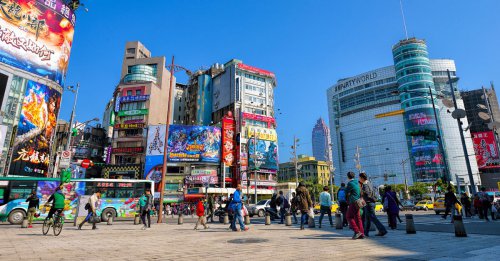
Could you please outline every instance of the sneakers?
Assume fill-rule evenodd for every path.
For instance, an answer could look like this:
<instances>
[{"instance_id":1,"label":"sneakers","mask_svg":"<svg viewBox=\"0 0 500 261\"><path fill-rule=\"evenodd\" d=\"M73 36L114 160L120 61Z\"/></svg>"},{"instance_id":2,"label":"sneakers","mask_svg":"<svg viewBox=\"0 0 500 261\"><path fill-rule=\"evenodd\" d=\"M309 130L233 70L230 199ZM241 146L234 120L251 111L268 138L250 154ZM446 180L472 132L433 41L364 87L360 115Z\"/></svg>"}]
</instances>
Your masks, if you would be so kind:
<instances>
[{"instance_id":1,"label":"sneakers","mask_svg":"<svg viewBox=\"0 0 500 261\"><path fill-rule=\"evenodd\" d=\"M380 232L374 236L378 236L381 237L387 234L389 232L385 231L384 232Z\"/></svg>"},{"instance_id":2,"label":"sneakers","mask_svg":"<svg viewBox=\"0 0 500 261\"><path fill-rule=\"evenodd\" d=\"M147 228L147 226L144 226L140 229L142 230L146 230ZM196 229L196 228L195 227L195 229Z\"/></svg>"},{"instance_id":3,"label":"sneakers","mask_svg":"<svg viewBox=\"0 0 500 261\"><path fill-rule=\"evenodd\" d=\"M363 234L362 234L358 232L359 233L354 234L352 238L354 240L358 239L362 239L364 237Z\"/></svg>"},{"instance_id":4,"label":"sneakers","mask_svg":"<svg viewBox=\"0 0 500 261\"><path fill-rule=\"evenodd\" d=\"M249 229L249 227L245 227L243 231L242 229L242 232L248 231Z\"/></svg>"}]
</instances>

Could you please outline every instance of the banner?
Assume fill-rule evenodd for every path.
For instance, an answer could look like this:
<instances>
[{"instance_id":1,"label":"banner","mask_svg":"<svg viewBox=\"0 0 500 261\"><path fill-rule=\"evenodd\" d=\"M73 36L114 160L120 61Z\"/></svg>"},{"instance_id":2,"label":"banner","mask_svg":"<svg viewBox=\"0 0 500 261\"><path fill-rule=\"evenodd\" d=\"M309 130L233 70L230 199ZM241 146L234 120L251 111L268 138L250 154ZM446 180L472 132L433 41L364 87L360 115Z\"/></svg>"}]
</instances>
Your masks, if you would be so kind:
<instances>
[{"instance_id":1,"label":"banner","mask_svg":"<svg viewBox=\"0 0 500 261\"><path fill-rule=\"evenodd\" d=\"M12 160L9 172L10 175L37 176L46 176L50 160L50 152L51 142L57 122L57 118L60 106L61 95L60 92L45 85L29 80L28 80L24 99L22 105L21 114L18 126L17 133L13 146L13 153Z\"/></svg>"},{"instance_id":2,"label":"banner","mask_svg":"<svg viewBox=\"0 0 500 261\"><path fill-rule=\"evenodd\" d=\"M186 176L186 183L191 184L207 184L205 183L212 184L217 184L218 182L218 178L217 176L207 175L198 175L194 176Z\"/></svg>"},{"instance_id":3,"label":"banner","mask_svg":"<svg viewBox=\"0 0 500 261\"><path fill-rule=\"evenodd\" d=\"M222 120L222 141L223 145L222 156L223 161L226 166L233 166L235 159L236 155L235 146L235 120L231 117L225 116Z\"/></svg>"},{"instance_id":4,"label":"banner","mask_svg":"<svg viewBox=\"0 0 500 261\"><path fill-rule=\"evenodd\" d=\"M479 169L492 168L500 168L497 164L500 160L498 153L498 149L496 143L493 131L488 131L482 132L471 133L473 138L474 149Z\"/></svg>"},{"instance_id":5,"label":"banner","mask_svg":"<svg viewBox=\"0 0 500 261\"><path fill-rule=\"evenodd\" d=\"M112 153L142 153L144 149L143 147L123 147L119 148L112 148Z\"/></svg>"},{"instance_id":6,"label":"banner","mask_svg":"<svg viewBox=\"0 0 500 261\"><path fill-rule=\"evenodd\" d=\"M128 123L126 124L115 124L114 127L116 129L135 129L144 128L145 126L145 124L143 123L134 123L130 124Z\"/></svg>"},{"instance_id":7,"label":"banner","mask_svg":"<svg viewBox=\"0 0 500 261\"><path fill-rule=\"evenodd\" d=\"M196 126L174 125L170 125L168 141L168 152L167 156L169 162L199 162L220 163L221 128L209 126Z\"/></svg>"},{"instance_id":8,"label":"banner","mask_svg":"<svg viewBox=\"0 0 500 261\"><path fill-rule=\"evenodd\" d=\"M277 141L277 135L275 130L266 128L252 126L248 126L247 128L246 126L246 138L251 138L255 136L257 137L255 138L262 140Z\"/></svg>"},{"instance_id":9,"label":"banner","mask_svg":"<svg viewBox=\"0 0 500 261\"><path fill-rule=\"evenodd\" d=\"M67 70L74 33L75 15L69 7L64 4L62 0L2 0L0 3L0 60L4 63L54 81L62 86Z\"/></svg>"},{"instance_id":10,"label":"banner","mask_svg":"<svg viewBox=\"0 0 500 261\"><path fill-rule=\"evenodd\" d=\"M139 110L134 110L120 111L118 112L118 116L128 116L143 115L148 114L148 109L137 109Z\"/></svg>"},{"instance_id":11,"label":"banner","mask_svg":"<svg viewBox=\"0 0 500 261\"><path fill-rule=\"evenodd\" d=\"M149 125L147 141L144 178L155 181L157 184L161 181L163 158L164 152L164 148L166 125Z\"/></svg>"},{"instance_id":12,"label":"banner","mask_svg":"<svg viewBox=\"0 0 500 261\"><path fill-rule=\"evenodd\" d=\"M249 157L248 161L250 170L257 169L261 169L278 170L278 147L275 143L277 142L261 140L252 138L248 140L248 153Z\"/></svg>"},{"instance_id":13,"label":"banner","mask_svg":"<svg viewBox=\"0 0 500 261\"><path fill-rule=\"evenodd\" d=\"M136 96L126 96L120 97L120 102L123 103L130 102L145 101L149 99L150 95L138 95Z\"/></svg>"}]
</instances>

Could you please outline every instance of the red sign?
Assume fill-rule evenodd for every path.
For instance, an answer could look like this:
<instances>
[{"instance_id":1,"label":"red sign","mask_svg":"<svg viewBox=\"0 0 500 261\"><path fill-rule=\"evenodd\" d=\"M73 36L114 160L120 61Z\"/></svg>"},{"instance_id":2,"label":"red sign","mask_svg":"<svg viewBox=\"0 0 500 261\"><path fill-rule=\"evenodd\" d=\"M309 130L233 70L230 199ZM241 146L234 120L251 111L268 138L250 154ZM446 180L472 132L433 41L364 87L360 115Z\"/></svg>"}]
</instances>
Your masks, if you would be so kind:
<instances>
[{"instance_id":1,"label":"red sign","mask_svg":"<svg viewBox=\"0 0 500 261\"><path fill-rule=\"evenodd\" d=\"M481 132L471 133L473 137L474 150L476 155L476 159L478 164L478 169L493 168L500 168L497 163L499 163L500 159L498 153L498 149L496 144L494 135L493 131L488 131L486 132Z\"/></svg>"},{"instance_id":2,"label":"red sign","mask_svg":"<svg viewBox=\"0 0 500 261\"><path fill-rule=\"evenodd\" d=\"M222 152L222 160L226 166L233 166L235 159L236 155L235 146L235 121L233 117L225 116L222 121L222 143L223 147Z\"/></svg>"},{"instance_id":3,"label":"red sign","mask_svg":"<svg viewBox=\"0 0 500 261\"><path fill-rule=\"evenodd\" d=\"M242 63L237 64L237 66L240 69L252 72L253 73L259 74L270 77L275 78L275 74L272 72L254 67L252 66L246 65Z\"/></svg>"},{"instance_id":4,"label":"red sign","mask_svg":"<svg viewBox=\"0 0 500 261\"><path fill-rule=\"evenodd\" d=\"M81 163L81 167L87 169L89 166L90 168L91 163L92 162L88 159L84 159Z\"/></svg>"},{"instance_id":5,"label":"red sign","mask_svg":"<svg viewBox=\"0 0 500 261\"><path fill-rule=\"evenodd\" d=\"M144 147L125 147L121 148L113 148L112 151L114 153L142 153L144 149L142 148Z\"/></svg>"},{"instance_id":6,"label":"red sign","mask_svg":"<svg viewBox=\"0 0 500 261\"><path fill-rule=\"evenodd\" d=\"M242 115L242 116L244 119L248 119L265 122L274 123L275 123L275 119L274 118L260 115L243 112Z\"/></svg>"},{"instance_id":7,"label":"red sign","mask_svg":"<svg viewBox=\"0 0 500 261\"><path fill-rule=\"evenodd\" d=\"M127 120L123 122L126 124L140 123L144 123L144 120L142 119L136 119L132 120Z\"/></svg>"},{"instance_id":8,"label":"red sign","mask_svg":"<svg viewBox=\"0 0 500 261\"><path fill-rule=\"evenodd\" d=\"M135 129L144 128L145 126L145 124L143 123L129 123L125 124L116 124L115 123L114 128L119 129Z\"/></svg>"}]
</instances>

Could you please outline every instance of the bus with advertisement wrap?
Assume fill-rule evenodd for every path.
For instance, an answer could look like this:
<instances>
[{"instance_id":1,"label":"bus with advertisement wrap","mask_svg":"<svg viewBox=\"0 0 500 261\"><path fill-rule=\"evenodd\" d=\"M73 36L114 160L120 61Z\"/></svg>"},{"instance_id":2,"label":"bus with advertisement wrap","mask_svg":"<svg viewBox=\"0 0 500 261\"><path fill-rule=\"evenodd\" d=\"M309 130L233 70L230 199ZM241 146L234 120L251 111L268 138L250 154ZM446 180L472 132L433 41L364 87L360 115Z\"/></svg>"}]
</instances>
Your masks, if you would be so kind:
<instances>
[{"instance_id":1,"label":"bus with advertisement wrap","mask_svg":"<svg viewBox=\"0 0 500 261\"><path fill-rule=\"evenodd\" d=\"M108 216L119 217L134 217L136 213L136 207L139 197L143 194L146 189L150 189L154 196L154 190L153 181L147 180L105 179L75 179L63 184L63 193L65 196L65 202L64 215L66 219L73 220L76 214L78 205L78 198L82 195L91 195L99 189L102 193L98 205L97 213L103 221L107 221ZM44 205L50 196L60 184L60 180L56 178L16 177L0 177L0 221L3 222L7 221L12 224L20 224L27 215L28 202L26 200L34 189L40 201L40 205L37 212L41 215L34 220L43 220L47 216L49 208Z\"/></svg>"}]
</instances>

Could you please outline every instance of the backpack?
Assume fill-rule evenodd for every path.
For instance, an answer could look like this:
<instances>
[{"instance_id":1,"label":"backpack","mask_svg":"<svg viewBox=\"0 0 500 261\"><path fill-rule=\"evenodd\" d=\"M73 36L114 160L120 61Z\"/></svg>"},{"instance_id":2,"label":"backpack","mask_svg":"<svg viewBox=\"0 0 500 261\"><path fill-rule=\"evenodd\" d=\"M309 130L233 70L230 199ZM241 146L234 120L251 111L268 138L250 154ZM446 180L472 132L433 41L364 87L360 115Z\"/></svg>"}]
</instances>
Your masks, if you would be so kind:
<instances>
[{"instance_id":1,"label":"backpack","mask_svg":"<svg viewBox=\"0 0 500 261\"><path fill-rule=\"evenodd\" d=\"M340 189L338 192L338 201L341 202L346 202L346 196L345 189Z\"/></svg>"},{"instance_id":2,"label":"backpack","mask_svg":"<svg viewBox=\"0 0 500 261\"><path fill-rule=\"evenodd\" d=\"M368 194L366 194L366 197L374 202L376 201L376 197L375 192L371 184L367 183L369 184L363 184L363 188L365 185L368 190Z\"/></svg>"},{"instance_id":3,"label":"backpack","mask_svg":"<svg viewBox=\"0 0 500 261\"><path fill-rule=\"evenodd\" d=\"M145 207L147 203L147 197L144 195L140 197L139 202L139 206L141 207Z\"/></svg>"}]
</instances>

